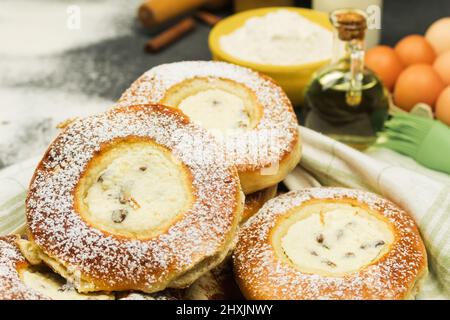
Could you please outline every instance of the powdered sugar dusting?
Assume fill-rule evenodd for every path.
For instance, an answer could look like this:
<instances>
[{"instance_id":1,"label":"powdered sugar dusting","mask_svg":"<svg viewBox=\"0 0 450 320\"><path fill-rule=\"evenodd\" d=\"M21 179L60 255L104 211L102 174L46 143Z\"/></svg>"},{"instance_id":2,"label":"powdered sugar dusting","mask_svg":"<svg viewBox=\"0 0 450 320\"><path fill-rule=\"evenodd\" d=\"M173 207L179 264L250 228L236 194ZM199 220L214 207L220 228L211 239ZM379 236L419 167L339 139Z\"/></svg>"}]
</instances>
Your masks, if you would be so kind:
<instances>
[{"instance_id":1,"label":"powdered sugar dusting","mask_svg":"<svg viewBox=\"0 0 450 320\"><path fill-rule=\"evenodd\" d=\"M17 299L22 300L38 300L49 299L33 289L26 286L21 280L17 268L19 264L27 264L26 260L20 252L16 244L15 245L16 236L13 235L0 238L0 300L13 300Z\"/></svg>"},{"instance_id":2,"label":"powdered sugar dusting","mask_svg":"<svg viewBox=\"0 0 450 320\"><path fill-rule=\"evenodd\" d=\"M220 148L213 137L197 126L189 122L185 116L175 110L158 106L145 105L119 109L75 121L53 142L35 173L27 202L27 217L29 228L34 240L46 254L59 260L70 270L107 287L121 286L130 289L152 291L155 284L168 284L174 275L181 274L206 257L215 255L233 231L233 221L238 218L236 212L236 200L240 191L238 178L235 169L225 162L204 160L213 158ZM107 235L87 224L74 209L74 190L86 167L103 145L117 139L126 138L130 136L148 138L173 151L174 156L187 166L191 173L195 198L192 206L183 217L164 233L149 240L135 240ZM203 144L203 162L199 160L199 156L191 153L184 143L185 136Z\"/></svg>"},{"instance_id":3,"label":"powdered sugar dusting","mask_svg":"<svg viewBox=\"0 0 450 320\"><path fill-rule=\"evenodd\" d=\"M341 188L313 188L290 192L267 202L260 211L247 222L240 232L239 241L234 254L235 271L243 286L255 297L273 299L400 299L406 297L410 292L418 277L422 275L426 267L426 253L413 219L405 212L392 203L374 194L361 191ZM271 233L277 225L278 218L284 215L291 209L299 206L312 199L354 200L385 217L394 230L395 238L389 252L374 263L356 272L349 273L341 277L325 276L303 273L279 259L272 246Z\"/></svg>"},{"instance_id":4,"label":"powdered sugar dusting","mask_svg":"<svg viewBox=\"0 0 450 320\"><path fill-rule=\"evenodd\" d=\"M240 171L247 169L256 170L281 161L285 155L291 152L298 138L297 121L296 116L288 99L282 89L272 81L247 68L242 67L222 62L204 61L187 61L160 65L146 72L127 89L119 100L117 106L125 106L139 103L160 102L171 87L186 80L194 78L218 78L232 80L249 88L255 95L263 111L262 117L256 127L251 130L237 132L228 136L226 141L231 141L236 150L233 161ZM261 144L268 143L267 138L268 132L273 142L268 149ZM268 150L265 154L261 154L261 149Z\"/></svg>"}]
</instances>

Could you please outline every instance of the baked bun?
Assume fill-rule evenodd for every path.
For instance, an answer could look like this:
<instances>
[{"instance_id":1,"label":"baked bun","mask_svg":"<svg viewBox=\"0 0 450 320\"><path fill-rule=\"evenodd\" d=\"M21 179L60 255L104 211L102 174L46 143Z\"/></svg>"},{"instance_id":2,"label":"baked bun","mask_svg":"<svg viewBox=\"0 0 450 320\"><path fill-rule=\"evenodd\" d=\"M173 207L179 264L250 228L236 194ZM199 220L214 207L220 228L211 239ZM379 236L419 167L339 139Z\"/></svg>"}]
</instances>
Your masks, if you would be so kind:
<instances>
[{"instance_id":1,"label":"baked bun","mask_svg":"<svg viewBox=\"0 0 450 320\"><path fill-rule=\"evenodd\" d=\"M104 300L114 299L113 295L98 293L100 294L80 294L68 283L62 278L48 269L42 266L37 267L30 265L20 251L16 242L21 241L19 236L15 235L0 237L0 300L63 300L106 299Z\"/></svg>"},{"instance_id":2,"label":"baked bun","mask_svg":"<svg viewBox=\"0 0 450 320\"><path fill-rule=\"evenodd\" d=\"M129 89L125 91L118 102L118 106L126 106L132 104L154 102L179 108L195 122L208 129L226 144L227 157L237 166L244 194L249 194L269 187L281 181L299 163L301 151L297 119L290 102L283 90L270 79L246 68L222 62L188 61L161 65L149 70L133 83Z\"/></svg>"},{"instance_id":3,"label":"baked bun","mask_svg":"<svg viewBox=\"0 0 450 320\"><path fill-rule=\"evenodd\" d=\"M248 220L252 215L256 214L261 207L269 200L276 196L277 190L277 184L268 188L256 192L245 196L245 201L244 210L242 215L241 224Z\"/></svg>"},{"instance_id":4,"label":"baked bun","mask_svg":"<svg viewBox=\"0 0 450 320\"><path fill-rule=\"evenodd\" d=\"M414 297L420 280L427 274L427 263L426 252L418 230L411 216L391 202L371 193L341 188L313 188L286 193L267 202L261 210L246 223L240 233L239 240L233 255L234 270L237 281L244 295L249 299L405 299Z\"/></svg>"},{"instance_id":5,"label":"baked bun","mask_svg":"<svg viewBox=\"0 0 450 320\"><path fill-rule=\"evenodd\" d=\"M196 281L188 288L185 290L184 299L191 300L242 300L243 297L234 279L232 270L231 259L227 259L215 268L206 273Z\"/></svg>"},{"instance_id":6,"label":"baked bun","mask_svg":"<svg viewBox=\"0 0 450 320\"><path fill-rule=\"evenodd\" d=\"M208 132L194 124L180 111L158 105L141 105L115 109L105 113L74 121L52 143L35 171L26 203L26 213L31 245L25 250L42 260L75 285L80 292L136 290L152 293L170 287L185 287L222 261L234 245L237 227L241 217L244 201L236 169L221 158L222 148Z\"/></svg>"}]
</instances>

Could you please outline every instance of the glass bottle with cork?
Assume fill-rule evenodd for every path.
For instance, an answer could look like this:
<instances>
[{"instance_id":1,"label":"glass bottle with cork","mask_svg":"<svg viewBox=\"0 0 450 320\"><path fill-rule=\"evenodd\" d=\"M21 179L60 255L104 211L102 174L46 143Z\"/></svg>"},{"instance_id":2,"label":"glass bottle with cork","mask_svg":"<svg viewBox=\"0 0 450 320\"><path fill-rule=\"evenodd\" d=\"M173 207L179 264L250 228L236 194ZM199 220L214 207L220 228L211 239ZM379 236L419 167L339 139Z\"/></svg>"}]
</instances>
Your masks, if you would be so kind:
<instances>
[{"instance_id":1,"label":"glass bottle with cork","mask_svg":"<svg viewBox=\"0 0 450 320\"><path fill-rule=\"evenodd\" d=\"M331 12L330 19L334 27L334 52L331 64L318 71L306 89L304 101L307 113L305 122L306 126L359 149L364 149L375 141L377 132L381 130L388 115L389 104L387 91L379 79L368 69L364 65L364 38L367 27L365 12L355 9L341 9Z\"/></svg>"}]
</instances>

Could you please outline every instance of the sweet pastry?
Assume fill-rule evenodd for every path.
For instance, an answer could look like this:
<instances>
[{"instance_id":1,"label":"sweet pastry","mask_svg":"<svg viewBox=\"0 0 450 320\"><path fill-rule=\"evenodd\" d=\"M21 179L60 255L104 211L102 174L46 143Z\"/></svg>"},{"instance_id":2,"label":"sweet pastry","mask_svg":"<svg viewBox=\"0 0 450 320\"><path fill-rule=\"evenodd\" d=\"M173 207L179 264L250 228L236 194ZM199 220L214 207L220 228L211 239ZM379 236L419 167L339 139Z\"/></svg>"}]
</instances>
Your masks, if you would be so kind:
<instances>
[{"instance_id":1,"label":"sweet pastry","mask_svg":"<svg viewBox=\"0 0 450 320\"><path fill-rule=\"evenodd\" d=\"M242 214L244 198L236 169L219 156L223 153L222 146L205 130L194 124L180 111L158 105L138 105L118 109L74 121L52 143L35 171L26 202L26 213L30 245L22 247L30 261L43 261L73 284L80 292L137 290L149 293L160 291L168 287L185 287L222 261L234 245L237 227Z\"/></svg>"},{"instance_id":2,"label":"sweet pastry","mask_svg":"<svg viewBox=\"0 0 450 320\"><path fill-rule=\"evenodd\" d=\"M0 237L0 300L90 300L94 299L105 300L114 299L114 295L101 293L95 294L79 294L67 281L43 266L36 267L29 264L23 255L22 255L16 243L21 238L15 234L10 236Z\"/></svg>"},{"instance_id":3,"label":"sweet pastry","mask_svg":"<svg viewBox=\"0 0 450 320\"><path fill-rule=\"evenodd\" d=\"M312 188L287 193L271 200L254 216L246 223L240 233L239 240L233 256L234 270L237 281L244 295L249 299L405 299L414 297L421 280L427 274L427 263L426 252L418 230L412 218L404 211L392 203L374 194L355 190L339 188Z\"/></svg>"},{"instance_id":4,"label":"sweet pastry","mask_svg":"<svg viewBox=\"0 0 450 320\"><path fill-rule=\"evenodd\" d=\"M267 188L280 182L299 162L301 152L297 118L289 100L281 88L270 79L246 68L222 62L189 61L160 65L146 72L125 91L118 102L118 106L125 106L140 103L156 102L179 108L194 121L214 133L226 145L226 157L235 164L238 170L244 193L249 194Z\"/></svg>"},{"instance_id":5,"label":"sweet pastry","mask_svg":"<svg viewBox=\"0 0 450 320\"><path fill-rule=\"evenodd\" d=\"M192 284L189 288L187 288L184 295L184 299L191 300L242 300L243 297L234 279L232 271L231 259L227 259L215 268L206 273Z\"/></svg>"},{"instance_id":6,"label":"sweet pastry","mask_svg":"<svg viewBox=\"0 0 450 320\"><path fill-rule=\"evenodd\" d=\"M259 209L269 200L276 196L277 190L277 184L268 188L256 192L245 196L245 201L244 210L242 215L241 224L248 220L251 216L258 212Z\"/></svg>"}]
</instances>

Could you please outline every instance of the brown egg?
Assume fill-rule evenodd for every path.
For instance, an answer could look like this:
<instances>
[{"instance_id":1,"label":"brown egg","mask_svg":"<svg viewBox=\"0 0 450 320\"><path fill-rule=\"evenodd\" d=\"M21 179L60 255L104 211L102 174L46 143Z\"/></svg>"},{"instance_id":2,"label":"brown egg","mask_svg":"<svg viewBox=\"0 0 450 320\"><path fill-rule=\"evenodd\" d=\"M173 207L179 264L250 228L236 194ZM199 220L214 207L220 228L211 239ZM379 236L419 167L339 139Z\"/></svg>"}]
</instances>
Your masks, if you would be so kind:
<instances>
[{"instance_id":1,"label":"brown egg","mask_svg":"<svg viewBox=\"0 0 450 320\"><path fill-rule=\"evenodd\" d=\"M395 51L404 65L407 66L414 64L421 63L432 64L436 57L434 50L428 41L423 36L419 35L411 35L406 37L399 41L395 47Z\"/></svg>"},{"instance_id":2,"label":"brown egg","mask_svg":"<svg viewBox=\"0 0 450 320\"><path fill-rule=\"evenodd\" d=\"M396 82L394 93L394 100L396 105L409 112L417 103L425 103L433 107L440 93L441 93L445 86L442 80L432 66L425 64L416 64L408 67L401 73Z\"/></svg>"},{"instance_id":3,"label":"brown egg","mask_svg":"<svg viewBox=\"0 0 450 320\"><path fill-rule=\"evenodd\" d=\"M436 118L450 126L450 86L447 86L441 93L436 103Z\"/></svg>"},{"instance_id":4,"label":"brown egg","mask_svg":"<svg viewBox=\"0 0 450 320\"><path fill-rule=\"evenodd\" d=\"M384 45L380 45L372 48L367 51L365 58L365 62L367 67L374 71L376 75L380 78L384 85L391 91L399 75L404 68L403 65L398 56L393 48Z\"/></svg>"},{"instance_id":5,"label":"brown egg","mask_svg":"<svg viewBox=\"0 0 450 320\"><path fill-rule=\"evenodd\" d=\"M433 65L433 66L442 79L446 85L450 85L450 50L438 56Z\"/></svg>"},{"instance_id":6,"label":"brown egg","mask_svg":"<svg viewBox=\"0 0 450 320\"><path fill-rule=\"evenodd\" d=\"M426 32L425 36L428 41L434 49L437 54L440 55L446 51L450 50L450 17L446 17L440 19L436 21L430 26Z\"/></svg>"}]
</instances>

